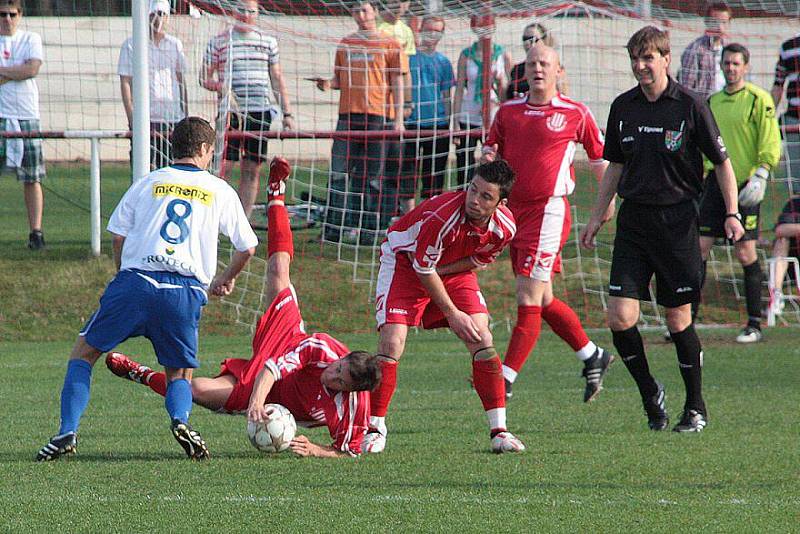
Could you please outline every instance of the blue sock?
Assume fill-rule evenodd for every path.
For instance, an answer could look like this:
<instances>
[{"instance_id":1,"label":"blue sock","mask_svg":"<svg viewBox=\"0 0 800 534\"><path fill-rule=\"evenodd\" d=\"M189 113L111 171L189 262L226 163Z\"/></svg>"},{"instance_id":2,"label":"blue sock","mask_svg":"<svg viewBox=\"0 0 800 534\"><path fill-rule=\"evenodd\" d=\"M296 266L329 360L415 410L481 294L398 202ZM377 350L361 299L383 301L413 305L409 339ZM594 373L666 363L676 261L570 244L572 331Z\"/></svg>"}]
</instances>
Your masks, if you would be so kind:
<instances>
[{"instance_id":1,"label":"blue sock","mask_svg":"<svg viewBox=\"0 0 800 534\"><path fill-rule=\"evenodd\" d=\"M192 395L191 386L188 380L184 379L178 379L168 383L165 398L165 406L171 420L178 420L187 424L192 408Z\"/></svg>"},{"instance_id":2,"label":"blue sock","mask_svg":"<svg viewBox=\"0 0 800 534\"><path fill-rule=\"evenodd\" d=\"M80 419L88 404L90 397L90 392L92 368L91 364L81 359L71 359L68 364L61 395L61 418L59 435L70 432L76 432L79 425Z\"/></svg>"}]
</instances>

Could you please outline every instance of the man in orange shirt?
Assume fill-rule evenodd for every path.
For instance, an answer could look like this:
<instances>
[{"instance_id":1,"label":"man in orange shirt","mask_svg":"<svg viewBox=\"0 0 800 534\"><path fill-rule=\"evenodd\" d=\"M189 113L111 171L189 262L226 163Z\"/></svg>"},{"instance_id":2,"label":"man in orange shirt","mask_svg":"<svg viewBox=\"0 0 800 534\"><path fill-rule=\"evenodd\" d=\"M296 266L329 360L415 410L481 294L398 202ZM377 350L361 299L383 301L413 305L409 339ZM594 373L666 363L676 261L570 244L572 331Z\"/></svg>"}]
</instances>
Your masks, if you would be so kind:
<instances>
[{"instance_id":1,"label":"man in orange shirt","mask_svg":"<svg viewBox=\"0 0 800 534\"><path fill-rule=\"evenodd\" d=\"M337 131L403 131L404 74L408 72L408 59L397 40L377 32L376 11L371 2L365 1L355 5L352 14L359 30L342 39L336 52L333 79L314 78L319 90L336 89L340 91ZM358 242L361 229L369 230L361 235L360 245L377 244L377 228L388 226L388 219L397 210L396 176L385 176L386 158L399 157L399 140L385 140L375 137L345 137L333 139L328 205L324 230L324 239L336 242L353 237ZM375 214L379 211L385 220L378 220Z\"/></svg>"}]
</instances>

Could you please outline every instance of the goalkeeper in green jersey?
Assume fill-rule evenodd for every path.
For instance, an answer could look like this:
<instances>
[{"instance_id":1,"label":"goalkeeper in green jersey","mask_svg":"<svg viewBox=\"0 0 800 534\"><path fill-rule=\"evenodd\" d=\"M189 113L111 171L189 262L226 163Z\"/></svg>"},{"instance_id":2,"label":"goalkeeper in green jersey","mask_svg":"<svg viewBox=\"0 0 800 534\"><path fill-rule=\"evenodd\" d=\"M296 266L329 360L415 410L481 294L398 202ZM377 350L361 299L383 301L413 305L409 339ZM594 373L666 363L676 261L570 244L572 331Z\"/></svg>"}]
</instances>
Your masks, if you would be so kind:
<instances>
[{"instance_id":1,"label":"goalkeeper in green jersey","mask_svg":"<svg viewBox=\"0 0 800 534\"><path fill-rule=\"evenodd\" d=\"M756 252L756 243L758 235L760 204L763 199L770 172L779 162L781 150L781 139L772 98L768 92L745 80L749 67L749 51L742 45L734 43L725 46L722 53L721 66L726 82L724 89L709 96L709 104L718 125L729 155L739 187L739 204L745 235L734 244L737 258L743 267L748 323L737 337L739 343L750 343L760 341L762 337L760 326L762 271ZM705 263L715 239L725 237L724 226L725 219L736 214L727 214L717 182L709 173L700 209L700 245L703 258L703 281L705 277Z\"/></svg>"}]
</instances>

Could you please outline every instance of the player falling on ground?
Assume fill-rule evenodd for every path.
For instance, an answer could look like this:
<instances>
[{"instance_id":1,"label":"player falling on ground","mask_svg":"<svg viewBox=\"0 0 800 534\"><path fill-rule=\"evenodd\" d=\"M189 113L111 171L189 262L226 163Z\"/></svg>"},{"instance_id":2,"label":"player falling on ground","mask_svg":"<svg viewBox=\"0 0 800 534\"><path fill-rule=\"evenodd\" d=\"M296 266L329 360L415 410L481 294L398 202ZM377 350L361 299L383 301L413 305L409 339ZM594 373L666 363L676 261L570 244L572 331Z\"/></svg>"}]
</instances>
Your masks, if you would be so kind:
<instances>
[{"instance_id":1,"label":"player falling on ground","mask_svg":"<svg viewBox=\"0 0 800 534\"><path fill-rule=\"evenodd\" d=\"M144 336L151 341L159 362L165 369L165 405L171 421L172 434L190 458L200 460L209 456L205 441L188 423L192 407L192 370L200 365L196 357L198 330L201 308L207 303L207 291L218 296L228 295L233 289L236 277L254 253L258 240L248 222L236 193L227 183L205 171L212 159L215 139L214 129L200 117L189 117L177 123L172 136L174 164L151 173L134 183L123 196L109 219L108 229L113 235L114 257L118 272L101 297L99 307L80 333L71 353L61 395L61 419L59 432L38 452L37 461L53 460L76 451L78 424L89 402L92 368L98 358L131 337ZM218 233L228 235L236 251L225 271L216 278Z\"/></svg>"},{"instance_id":2,"label":"player falling on ground","mask_svg":"<svg viewBox=\"0 0 800 534\"><path fill-rule=\"evenodd\" d=\"M334 442L331 446L317 445L299 434L290 444L291 450L302 456L331 457L360 455L362 441L367 429L369 410L369 391L380 382L380 369L375 355L360 351L350 352L346 346L328 334L320 333L309 335L305 331L296 296L290 280L290 265L293 254L293 243L287 210L284 204L285 180L291 171L289 165L283 158L274 158L270 167L268 198L268 265L266 298L272 303L259 321L253 340L253 355L250 360L230 358L223 361L220 373L216 378L196 378L191 382L194 402L209 409L227 414L246 413L250 421L261 421L267 418L265 403L278 403L289 409L299 424L306 426L327 425ZM114 374L148 386L159 395L165 395L165 375L154 371L119 353L109 353L105 363Z\"/></svg>"},{"instance_id":3,"label":"player falling on ground","mask_svg":"<svg viewBox=\"0 0 800 534\"><path fill-rule=\"evenodd\" d=\"M578 359L584 363L583 375L586 381L583 402L592 401L601 391L603 378L614 357L589 339L576 313L566 303L553 296L552 272L561 272L561 251L569 235L571 223L569 197L575 187L573 160L577 143L581 144L587 153L592 171L599 182L608 164L602 157L603 137L590 111L585 105L560 94L557 87L561 67L559 57L554 48L538 43L528 50L525 66L525 74L530 88L526 96L504 103L497 114L483 150L482 161L492 161L498 155L507 160L516 173L516 179L508 203L517 225L517 231L510 248L512 267L516 277L517 321L511 336L503 365L507 398L511 396L512 386L538 339L543 318L555 333L569 344ZM614 206L611 202L604 221L613 217Z\"/></svg>"},{"instance_id":4,"label":"player falling on ground","mask_svg":"<svg viewBox=\"0 0 800 534\"><path fill-rule=\"evenodd\" d=\"M504 204L514 182L514 172L504 160L498 160L478 167L467 190L451 191L425 201L391 226L381 248L380 268L377 281L376 316L380 336L378 356L382 358L382 381L371 397L370 431L365 438L365 451L376 453L385 449L387 431L385 417L396 386L398 361L403 353L409 327L422 324L424 328L449 327L465 344L472 356L473 383L488 417L492 450L498 453L523 451L524 444L507 430L504 390L500 359L493 345L492 335L488 327L488 310L474 271L493 262L516 232L513 216Z\"/></svg>"}]
</instances>

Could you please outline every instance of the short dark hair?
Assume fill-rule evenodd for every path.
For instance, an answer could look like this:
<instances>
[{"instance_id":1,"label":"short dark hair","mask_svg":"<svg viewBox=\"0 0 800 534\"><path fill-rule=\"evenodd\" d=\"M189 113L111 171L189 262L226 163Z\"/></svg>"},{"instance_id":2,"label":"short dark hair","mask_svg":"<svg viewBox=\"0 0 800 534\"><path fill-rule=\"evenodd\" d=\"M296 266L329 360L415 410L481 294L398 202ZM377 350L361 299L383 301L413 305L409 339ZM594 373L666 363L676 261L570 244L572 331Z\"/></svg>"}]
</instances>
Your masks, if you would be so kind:
<instances>
[{"instance_id":1,"label":"short dark hair","mask_svg":"<svg viewBox=\"0 0 800 534\"><path fill-rule=\"evenodd\" d=\"M515 172L508 163L503 159L499 157L491 162L480 164L476 169L474 175L480 177L489 183L498 185L501 199L508 198L515 180Z\"/></svg>"},{"instance_id":2,"label":"short dark hair","mask_svg":"<svg viewBox=\"0 0 800 534\"><path fill-rule=\"evenodd\" d=\"M23 13L23 8L21 0L0 0L0 7L7 7L16 8L19 14Z\"/></svg>"},{"instance_id":3,"label":"short dark hair","mask_svg":"<svg viewBox=\"0 0 800 534\"><path fill-rule=\"evenodd\" d=\"M670 54L670 45L669 34L651 25L642 28L633 34L629 40L626 46L628 52L631 57L640 55L650 49L655 49L663 56Z\"/></svg>"},{"instance_id":4,"label":"short dark hair","mask_svg":"<svg viewBox=\"0 0 800 534\"><path fill-rule=\"evenodd\" d=\"M173 159L178 159L197 156L200 155L201 145L205 143L213 146L216 138L214 130L210 124L205 119L195 116L185 118L176 124L171 137Z\"/></svg>"},{"instance_id":5,"label":"short dark hair","mask_svg":"<svg viewBox=\"0 0 800 534\"><path fill-rule=\"evenodd\" d=\"M724 58L725 53L738 53L742 54L745 64L749 64L750 56L749 50L743 45L738 43L732 43L725 46L722 50L721 58Z\"/></svg>"},{"instance_id":6,"label":"short dark hair","mask_svg":"<svg viewBox=\"0 0 800 534\"><path fill-rule=\"evenodd\" d=\"M382 376L381 369L377 356L365 351L352 351L344 358L349 364L349 373L353 383L353 391L372 391L379 385Z\"/></svg>"},{"instance_id":7,"label":"short dark hair","mask_svg":"<svg viewBox=\"0 0 800 534\"><path fill-rule=\"evenodd\" d=\"M726 2L722 1L712 1L707 4L704 16L709 17L712 11L716 11L725 12L732 15L732 10Z\"/></svg>"}]
</instances>

